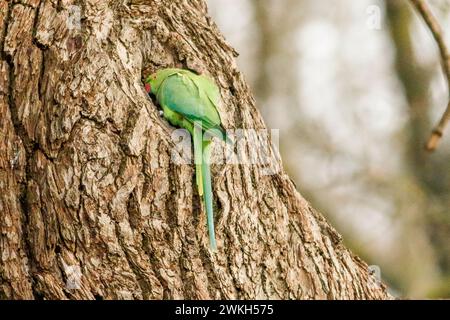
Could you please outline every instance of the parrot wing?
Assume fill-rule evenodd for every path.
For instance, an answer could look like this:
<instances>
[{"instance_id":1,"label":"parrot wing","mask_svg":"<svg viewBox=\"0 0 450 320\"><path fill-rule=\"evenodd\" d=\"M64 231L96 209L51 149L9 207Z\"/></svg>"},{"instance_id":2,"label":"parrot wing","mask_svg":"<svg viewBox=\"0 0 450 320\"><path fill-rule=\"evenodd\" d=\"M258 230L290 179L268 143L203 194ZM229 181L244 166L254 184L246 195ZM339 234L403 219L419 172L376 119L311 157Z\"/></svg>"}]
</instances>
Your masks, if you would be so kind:
<instances>
[{"instance_id":1,"label":"parrot wing","mask_svg":"<svg viewBox=\"0 0 450 320\"><path fill-rule=\"evenodd\" d=\"M216 108L218 108L221 100L220 92L218 86L208 77L200 75L194 75L193 74L192 79L196 86L205 93L210 101L214 106Z\"/></svg>"},{"instance_id":2,"label":"parrot wing","mask_svg":"<svg viewBox=\"0 0 450 320\"><path fill-rule=\"evenodd\" d=\"M198 87L190 77L180 73L176 73L166 78L159 89L157 95L158 101L172 110L182 115L192 123L201 122L202 129L206 131L213 129L220 131L223 136L224 131L220 125L220 117L213 103L208 99L203 98L205 94L202 89L203 88ZM225 137L218 136L222 139Z\"/></svg>"},{"instance_id":3,"label":"parrot wing","mask_svg":"<svg viewBox=\"0 0 450 320\"><path fill-rule=\"evenodd\" d=\"M220 92L218 87L213 80L206 76L193 74L194 73L189 73L189 76L197 87L200 94L202 100L205 101L205 104L212 104L212 106L216 112L219 107L221 101L221 97ZM227 143L232 145L233 141L226 132L221 125L221 121L219 116L219 125L215 129L219 129L223 137L222 139Z\"/></svg>"},{"instance_id":4,"label":"parrot wing","mask_svg":"<svg viewBox=\"0 0 450 320\"><path fill-rule=\"evenodd\" d=\"M215 83L210 77L203 75L199 75L188 70L182 69L176 69L181 71L180 73L188 77L192 80L199 90L205 92L208 98L215 107L218 108L221 99L220 92L218 87Z\"/></svg>"}]
</instances>

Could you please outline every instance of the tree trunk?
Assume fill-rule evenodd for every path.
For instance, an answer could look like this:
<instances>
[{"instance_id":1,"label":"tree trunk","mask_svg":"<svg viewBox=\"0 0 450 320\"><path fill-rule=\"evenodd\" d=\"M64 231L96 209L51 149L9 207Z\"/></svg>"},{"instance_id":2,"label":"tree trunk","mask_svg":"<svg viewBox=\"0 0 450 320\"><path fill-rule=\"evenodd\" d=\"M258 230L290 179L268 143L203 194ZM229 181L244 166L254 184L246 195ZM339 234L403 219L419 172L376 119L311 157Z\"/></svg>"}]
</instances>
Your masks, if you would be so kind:
<instances>
[{"instance_id":1,"label":"tree trunk","mask_svg":"<svg viewBox=\"0 0 450 320\"><path fill-rule=\"evenodd\" d=\"M194 168L191 164L179 165L171 160L174 143L171 137L172 128L158 115L158 109L143 90L142 77L162 67L177 66L209 73L219 85L224 103L220 111L225 128L265 128L250 92L234 61L235 52L225 41L209 17L204 1L81 1L33 0L11 1L0 0L0 71L0 297L11 299L37 298L54 299L218 299L252 298L301 299L343 298L380 299L389 298L385 288L370 272L366 264L344 247L340 236L302 197L282 168L274 174L266 174L267 164L217 164L212 168L218 253L209 250L205 216L195 187ZM270 148L270 167L281 168L281 163L274 150Z\"/></svg>"}]
</instances>

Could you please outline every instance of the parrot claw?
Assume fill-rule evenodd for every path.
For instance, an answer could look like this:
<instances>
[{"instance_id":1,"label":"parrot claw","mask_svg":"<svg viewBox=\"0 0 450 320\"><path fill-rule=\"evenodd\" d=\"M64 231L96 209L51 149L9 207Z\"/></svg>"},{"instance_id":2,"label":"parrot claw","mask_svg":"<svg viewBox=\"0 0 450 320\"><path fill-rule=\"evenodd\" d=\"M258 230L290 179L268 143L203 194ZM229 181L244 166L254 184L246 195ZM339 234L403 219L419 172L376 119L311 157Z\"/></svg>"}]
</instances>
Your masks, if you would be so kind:
<instances>
[{"instance_id":1,"label":"parrot claw","mask_svg":"<svg viewBox=\"0 0 450 320\"><path fill-rule=\"evenodd\" d=\"M164 113L162 110L159 110L159 116L162 117L163 117Z\"/></svg>"}]
</instances>

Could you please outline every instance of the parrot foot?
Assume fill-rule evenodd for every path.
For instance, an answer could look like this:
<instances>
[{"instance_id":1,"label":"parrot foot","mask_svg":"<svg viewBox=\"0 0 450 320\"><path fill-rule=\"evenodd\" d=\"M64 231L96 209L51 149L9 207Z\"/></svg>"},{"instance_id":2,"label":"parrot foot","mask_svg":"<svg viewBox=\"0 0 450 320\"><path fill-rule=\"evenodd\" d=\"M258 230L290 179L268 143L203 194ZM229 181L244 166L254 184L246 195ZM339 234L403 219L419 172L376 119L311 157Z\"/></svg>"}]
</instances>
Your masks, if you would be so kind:
<instances>
[{"instance_id":1,"label":"parrot foot","mask_svg":"<svg viewBox=\"0 0 450 320\"><path fill-rule=\"evenodd\" d=\"M159 110L159 116L162 117L163 117L164 113L162 110Z\"/></svg>"}]
</instances>

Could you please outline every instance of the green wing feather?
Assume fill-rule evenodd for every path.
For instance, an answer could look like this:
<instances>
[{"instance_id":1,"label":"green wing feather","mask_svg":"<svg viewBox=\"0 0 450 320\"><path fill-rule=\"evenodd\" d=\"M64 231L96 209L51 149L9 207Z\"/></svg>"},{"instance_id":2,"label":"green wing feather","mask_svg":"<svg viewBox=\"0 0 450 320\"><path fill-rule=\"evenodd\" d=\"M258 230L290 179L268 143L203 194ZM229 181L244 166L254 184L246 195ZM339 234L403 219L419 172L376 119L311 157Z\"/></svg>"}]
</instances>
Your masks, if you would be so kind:
<instances>
[{"instance_id":1,"label":"green wing feather","mask_svg":"<svg viewBox=\"0 0 450 320\"><path fill-rule=\"evenodd\" d=\"M193 81L196 85L199 88L205 93L210 101L214 106L216 109L219 108L220 100L221 102L219 89L217 86L214 82L214 81L207 77L202 75L195 75L195 74L191 76L191 77Z\"/></svg>"},{"instance_id":2,"label":"green wing feather","mask_svg":"<svg viewBox=\"0 0 450 320\"><path fill-rule=\"evenodd\" d=\"M204 89L193 81L191 77L181 73L176 73L167 77L161 85L157 93L157 98L161 105L168 107L169 109L182 115L192 123L200 122L203 130L209 132L213 135L223 140L226 139L226 132L221 126L221 122L220 117L215 106ZM215 100L218 96L211 95Z\"/></svg>"},{"instance_id":3,"label":"green wing feather","mask_svg":"<svg viewBox=\"0 0 450 320\"><path fill-rule=\"evenodd\" d=\"M218 87L213 80L208 77L201 75L196 75L191 73L190 77L199 90L202 95L202 101L206 101L208 104L211 103L216 111L219 107L221 100L220 92ZM233 144L233 142L227 134L223 128L220 123L220 117L219 120L219 125L215 128L221 132L217 134L212 133L212 135L216 136L230 144Z\"/></svg>"}]
</instances>

